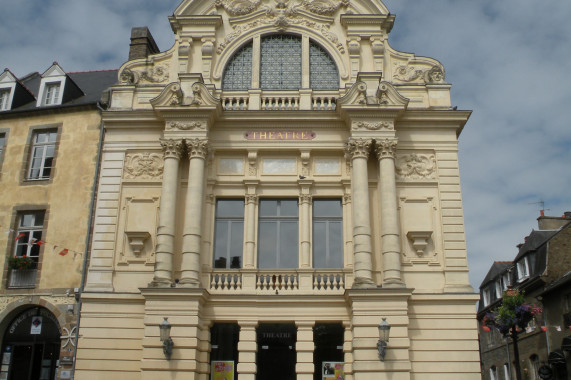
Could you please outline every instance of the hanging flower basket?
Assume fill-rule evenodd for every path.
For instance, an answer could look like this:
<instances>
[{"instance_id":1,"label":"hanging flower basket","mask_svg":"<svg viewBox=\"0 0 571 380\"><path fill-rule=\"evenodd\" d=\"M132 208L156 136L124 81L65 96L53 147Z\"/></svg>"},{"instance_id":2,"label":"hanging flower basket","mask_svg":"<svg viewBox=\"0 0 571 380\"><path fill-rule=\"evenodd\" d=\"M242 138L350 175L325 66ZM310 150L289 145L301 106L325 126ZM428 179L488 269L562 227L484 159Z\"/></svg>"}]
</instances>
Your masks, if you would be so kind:
<instances>
[{"instance_id":1,"label":"hanging flower basket","mask_svg":"<svg viewBox=\"0 0 571 380\"><path fill-rule=\"evenodd\" d=\"M494 327L498 330L505 336L509 334L512 327L514 326L522 330L525 329L529 322L531 322L535 316L542 313L542 309L535 305L525 304L525 295L517 292L513 295L509 295L505 292L502 301L502 305L490 313L486 313L482 322L486 326Z\"/></svg>"},{"instance_id":2,"label":"hanging flower basket","mask_svg":"<svg viewBox=\"0 0 571 380\"><path fill-rule=\"evenodd\" d=\"M10 258L8 262L8 266L10 269L19 270L24 270L35 269L36 267L36 263L31 257L25 256L15 256Z\"/></svg>"}]
</instances>

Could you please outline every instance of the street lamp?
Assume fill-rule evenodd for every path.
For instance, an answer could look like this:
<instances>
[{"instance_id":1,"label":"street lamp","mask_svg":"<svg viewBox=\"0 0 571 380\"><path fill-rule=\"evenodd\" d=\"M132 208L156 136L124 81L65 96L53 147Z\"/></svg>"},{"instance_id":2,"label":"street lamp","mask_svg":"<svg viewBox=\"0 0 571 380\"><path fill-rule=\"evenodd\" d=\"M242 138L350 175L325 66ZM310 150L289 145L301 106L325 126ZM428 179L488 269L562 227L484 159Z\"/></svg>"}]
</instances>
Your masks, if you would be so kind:
<instances>
[{"instance_id":1,"label":"street lamp","mask_svg":"<svg viewBox=\"0 0 571 380\"><path fill-rule=\"evenodd\" d=\"M174 345L172 340L170 336L171 325L168 321L168 317L164 317L163 322L159 325L160 331L160 341L163 342L163 352L167 360L169 360L172 354L172 350Z\"/></svg>"},{"instance_id":2,"label":"street lamp","mask_svg":"<svg viewBox=\"0 0 571 380\"><path fill-rule=\"evenodd\" d=\"M389 339L389 335L391 326L386 320L387 319L383 317L381 322L378 327L379 333L379 339L377 345L379 357L381 361L384 361L385 354Z\"/></svg>"}]
</instances>

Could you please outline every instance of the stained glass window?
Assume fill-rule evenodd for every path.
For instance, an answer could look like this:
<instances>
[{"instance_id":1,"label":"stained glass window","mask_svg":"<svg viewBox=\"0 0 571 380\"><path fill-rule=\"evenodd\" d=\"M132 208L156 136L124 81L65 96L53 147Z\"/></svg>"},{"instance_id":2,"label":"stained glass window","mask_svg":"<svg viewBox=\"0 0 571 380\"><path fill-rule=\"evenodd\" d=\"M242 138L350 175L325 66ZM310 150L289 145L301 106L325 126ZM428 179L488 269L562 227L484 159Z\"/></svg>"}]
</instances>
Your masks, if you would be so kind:
<instances>
[{"instance_id":1,"label":"stained glass window","mask_svg":"<svg viewBox=\"0 0 571 380\"><path fill-rule=\"evenodd\" d=\"M301 88L302 60L302 51L301 38L293 35L273 35L262 38L261 43L261 59L260 78L261 88L269 90L296 90Z\"/></svg>"},{"instance_id":2,"label":"stained glass window","mask_svg":"<svg viewBox=\"0 0 571 380\"><path fill-rule=\"evenodd\" d=\"M252 43L250 42L239 50L230 60L226 67L223 75L222 86L223 90L237 91L238 90L247 90L251 88L252 78Z\"/></svg>"},{"instance_id":3,"label":"stained glass window","mask_svg":"<svg viewBox=\"0 0 571 380\"><path fill-rule=\"evenodd\" d=\"M317 44L310 42L309 59L310 57L310 88L314 90L339 90L339 85L338 72L335 64L333 60L325 50Z\"/></svg>"}]
</instances>

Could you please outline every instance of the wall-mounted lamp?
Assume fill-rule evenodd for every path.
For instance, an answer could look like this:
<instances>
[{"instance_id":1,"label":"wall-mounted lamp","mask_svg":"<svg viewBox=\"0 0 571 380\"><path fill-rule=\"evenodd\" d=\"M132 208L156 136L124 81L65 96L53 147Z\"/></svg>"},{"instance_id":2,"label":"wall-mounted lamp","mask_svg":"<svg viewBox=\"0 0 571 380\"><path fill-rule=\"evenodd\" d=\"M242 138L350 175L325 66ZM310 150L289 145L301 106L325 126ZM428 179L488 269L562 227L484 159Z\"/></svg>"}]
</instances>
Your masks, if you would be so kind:
<instances>
[{"instance_id":1,"label":"wall-mounted lamp","mask_svg":"<svg viewBox=\"0 0 571 380\"><path fill-rule=\"evenodd\" d=\"M379 333L379 340L377 344L378 352L380 360L383 361L386 353L386 350L389 339L391 325L385 320L387 319L383 317L381 322L378 327Z\"/></svg>"},{"instance_id":2,"label":"wall-mounted lamp","mask_svg":"<svg viewBox=\"0 0 571 380\"><path fill-rule=\"evenodd\" d=\"M170 336L171 325L168 321L168 317L164 317L164 321L159 325L160 331L160 341L163 342L163 352L167 360L169 360L172 354L172 350L174 345L172 340Z\"/></svg>"}]
</instances>

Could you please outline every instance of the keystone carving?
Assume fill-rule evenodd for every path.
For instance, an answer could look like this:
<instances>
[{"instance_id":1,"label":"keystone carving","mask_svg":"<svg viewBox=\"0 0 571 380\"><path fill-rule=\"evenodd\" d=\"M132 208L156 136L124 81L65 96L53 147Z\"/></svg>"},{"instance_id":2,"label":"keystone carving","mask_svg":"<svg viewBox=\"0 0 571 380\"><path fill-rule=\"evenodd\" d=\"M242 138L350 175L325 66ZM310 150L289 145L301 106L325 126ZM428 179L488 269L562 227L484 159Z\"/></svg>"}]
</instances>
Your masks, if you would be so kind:
<instances>
[{"instance_id":1,"label":"keystone carving","mask_svg":"<svg viewBox=\"0 0 571 380\"><path fill-rule=\"evenodd\" d=\"M161 177L164 169L164 163L160 154L154 153L137 153L135 154L127 154L125 161L125 178L131 179L135 178L148 179L157 179Z\"/></svg>"},{"instance_id":2,"label":"keystone carving","mask_svg":"<svg viewBox=\"0 0 571 380\"><path fill-rule=\"evenodd\" d=\"M261 2L261 0L215 0L216 7L223 7L230 15L234 16L245 15L251 13L257 9Z\"/></svg>"},{"instance_id":3,"label":"keystone carving","mask_svg":"<svg viewBox=\"0 0 571 380\"><path fill-rule=\"evenodd\" d=\"M348 6L350 2L347 0L334 1L332 0L303 0L302 3L303 7L313 13L321 15L325 15L330 16L334 14L339 8Z\"/></svg>"},{"instance_id":4,"label":"keystone carving","mask_svg":"<svg viewBox=\"0 0 571 380\"><path fill-rule=\"evenodd\" d=\"M434 155L428 155L410 154L410 155L397 156L396 173L398 178L405 179L434 179L436 175L436 161Z\"/></svg>"}]
</instances>

